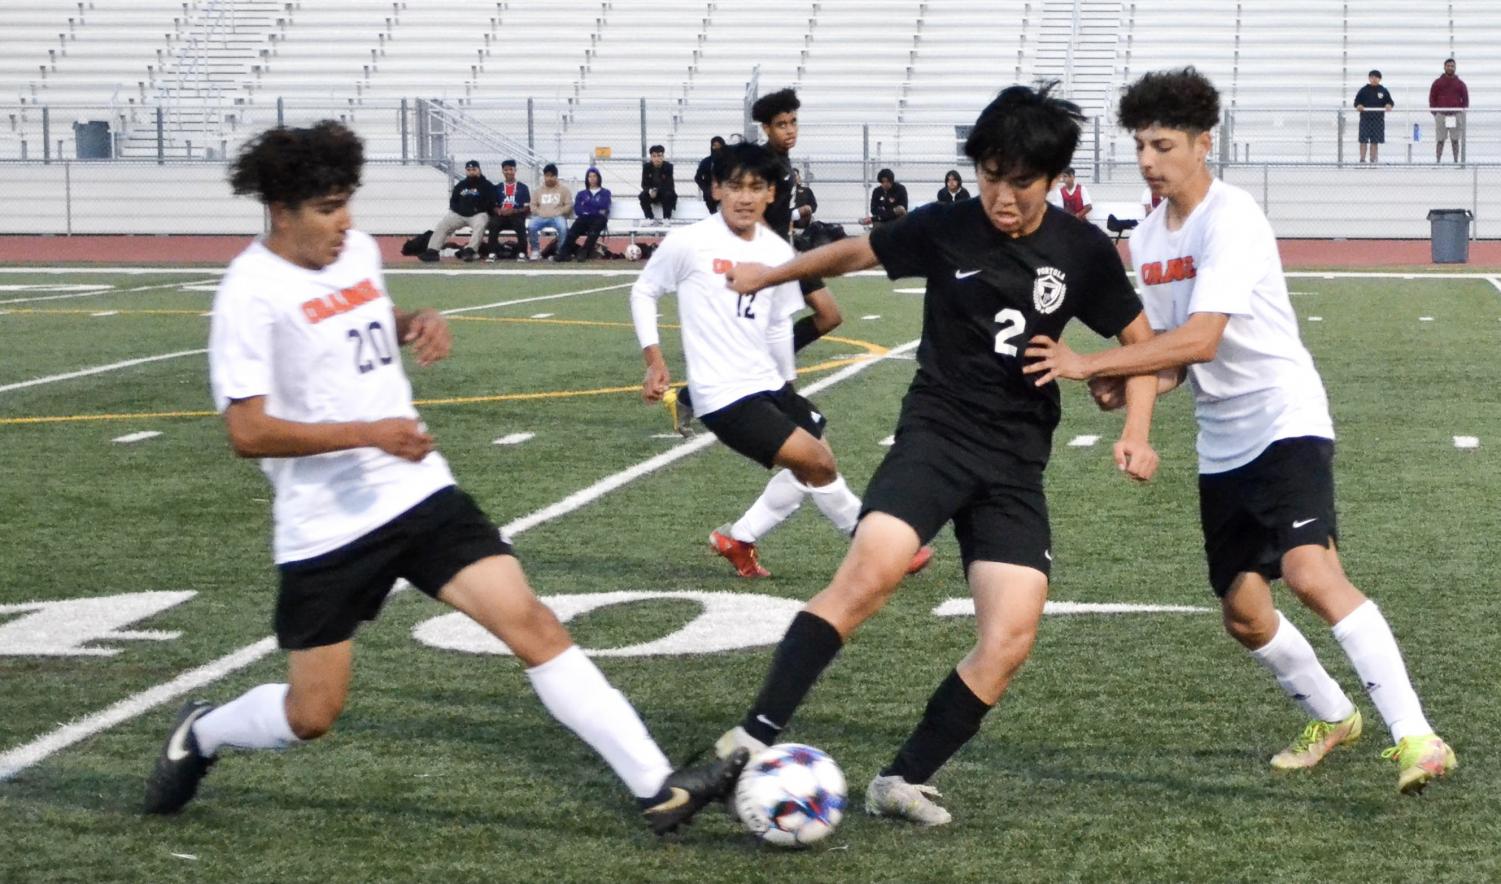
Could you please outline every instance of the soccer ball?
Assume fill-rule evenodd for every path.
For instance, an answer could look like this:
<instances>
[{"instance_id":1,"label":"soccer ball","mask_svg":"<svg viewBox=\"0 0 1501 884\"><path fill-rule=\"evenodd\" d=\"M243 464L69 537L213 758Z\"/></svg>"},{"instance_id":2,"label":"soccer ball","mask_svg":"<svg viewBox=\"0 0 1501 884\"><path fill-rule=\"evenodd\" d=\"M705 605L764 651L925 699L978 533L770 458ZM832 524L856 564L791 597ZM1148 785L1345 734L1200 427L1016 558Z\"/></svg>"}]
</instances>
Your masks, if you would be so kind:
<instances>
[{"instance_id":1,"label":"soccer ball","mask_svg":"<svg viewBox=\"0 0 1501 884\"><path fill-rule=\"evenodd\" d=\"M636 261L640 260L642 256L642 251L640 246L635 243L629 243L624 250L624 256L627 260Z\"/></svg>"},{"instance_id":2,"label":"soccer ball","mask_svg":"<svg viewBox=\"0 0 1501 884\"><path fill-rule=\"evenodd\" d=\"M771 746L751 758L739 779L734 796L736 811L748 831L765 841L784 848L805 846L827 837L840 822L847 802L847 788L844 775L835 762L821 750L803 744L786 743Z\"/></svg>"}]
</instances>

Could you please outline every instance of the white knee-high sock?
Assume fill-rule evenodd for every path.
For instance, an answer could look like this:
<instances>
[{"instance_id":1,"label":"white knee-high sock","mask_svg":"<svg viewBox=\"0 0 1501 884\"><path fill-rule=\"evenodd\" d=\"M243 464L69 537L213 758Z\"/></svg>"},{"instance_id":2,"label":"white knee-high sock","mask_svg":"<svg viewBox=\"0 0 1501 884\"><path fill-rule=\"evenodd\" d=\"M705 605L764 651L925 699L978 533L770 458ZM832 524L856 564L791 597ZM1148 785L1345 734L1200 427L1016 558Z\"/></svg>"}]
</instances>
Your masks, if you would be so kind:
<instances>
[{"instance_id":1,"label":"white knee-high sock","mask_svg":"<svg viewBox=\"0 0 1501 884\"><path fill-rule=\"evenodd\" d=\"M1405 737L1432 733L1433 729L1425 718L1420 702L1412 686L1399 649L1387 622L1373 601L1368 600L1332 627L1333 634L1345 651L1391 733L1394 741L1399 741Z\"/></svg>"},{"instance_id":2,"label":"white knee-high sock","mask_svg":"<svg viewBox=\"0 0 1501 884\"><path fill-rule=\"evenodd\" d=\"M827 485L816 487L808 486L808 490L814 502L822 513L845 535L852 535L857 525L862 501L850 491L842 475L837 475L834 481Z\"/></svg>"},{"instance_id":3,"label":"white knee-high sock","mask_svg":"<svg viewBox=\"0 0 1501 884\"><path fill-rule=\"evenodd\" d=\"M752 543L792 515L799 509L808 490L795 477L790 470L783 469L772 476L762 494L737 522L731 528L731 536L737 540Z\"/></svg>"},{"instance_id":4,"label":"white knee-high sock","mask_svg":"<svg viewBox=\"0 0 1501 884\"><path fill-rule=\"evenodd\" d=\"M658 794L665 779L672 771L670 764L627 699L611 685L591 660L575 645L553 659L525 671L536 692L550 713L600 754L636 798L651 798Z\"/></svg>"},{"instance_id":5,"label":"white knee-high sock","mask_svg":"<svg viewBox=\"0 0 1501 884\"><path fill-rule=\"evenodd\" d=\"M1313 649L1303 634L1278 611L1278 628L1270 642L1258 649L1250 651L1251 656L1272 673L1280 687L1309 717L1323 721L1340 721L1353 713L1355 706L1319 662Z\"/></svg>"},{"instance_id":6,"label":"white knee-high sock","mask_svg":"<svg viewBox=\"0 0 1501 884\"><path fill-rule=\"evenodd\" d=\"M215 756L222 746L252 749L283 749L301 742L292 732L285 710L285 701L289 688L288 684L265 684L253 688L231 702L217 707L194 722L192 730L202 753L207 756Z\"/></svg>"}]
</instances>

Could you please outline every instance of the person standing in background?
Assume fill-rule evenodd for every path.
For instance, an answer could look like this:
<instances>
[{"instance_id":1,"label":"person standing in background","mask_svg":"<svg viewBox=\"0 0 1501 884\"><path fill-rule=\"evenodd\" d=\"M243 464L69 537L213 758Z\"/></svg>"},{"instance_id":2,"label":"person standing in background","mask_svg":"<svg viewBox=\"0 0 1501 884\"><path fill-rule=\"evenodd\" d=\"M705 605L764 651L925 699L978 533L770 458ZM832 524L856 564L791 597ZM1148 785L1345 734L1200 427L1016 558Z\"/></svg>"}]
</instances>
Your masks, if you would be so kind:
<instances>
[{"instance_id":1,"label":"person standing in background","mask_svg":"<svg viewBox=\"0 0 1501 884\"><path fill-rule=\"evenodd\" d=\"M1367 155L1369 151L1369 162L1377 163L1380 144L1384 143L1385 113L1395 107L1389 91L1381 85L1382 73L1374 69L1368 73L1368 83L1358 91L1354 101L1355 108L1360 111L1359 126L1360 162L1367 162Z\"/></svg>"},{"instance_id":2,"label":"person standing in background","mask_svg":"<svg viewBox=\"0 0 1501 884\"><path fill-rule=\"evenodd\" d=\"M1452 155L1456 163L1460 160L1460 145L1465 133L1465 110L1469 105L1469 97L1466 83L1457 76L1455 59L1451 58L1445 60L1442 73L1431 85L1428 100L1435 122L1436 162L1441 162L1445 138L1450 140Z\"/></svg>"}]
</instances>

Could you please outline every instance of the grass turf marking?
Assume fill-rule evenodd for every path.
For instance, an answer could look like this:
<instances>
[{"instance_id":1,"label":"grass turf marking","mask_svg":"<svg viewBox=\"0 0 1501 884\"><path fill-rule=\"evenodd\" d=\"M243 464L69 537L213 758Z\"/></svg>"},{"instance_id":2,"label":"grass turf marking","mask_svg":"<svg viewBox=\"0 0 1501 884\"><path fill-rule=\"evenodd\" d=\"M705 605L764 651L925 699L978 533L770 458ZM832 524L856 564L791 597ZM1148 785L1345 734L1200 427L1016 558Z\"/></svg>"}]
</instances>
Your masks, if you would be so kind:
<instances>
[{"instance_id":1,"label":"grass turf marking","mask_svg":"<svg viewBox=\"0 0 1501 884\"><path fill-rule=\"evenodd\" d=\"M195 349L127 360L56 375L47 376L1 386L0 393L114 371L139 365L187 356L206 354L207 349Z\"/></svg>"},{"instance_id":2,"label":"grass turf marking","mask_svg":"<svg viewBox=\"0 0 1501 884\"><path fill-rule=\"evenodd\" d=\"M128 444L156 437L163 434L159 431L141 431L120 436L110 440L115 443L119 443Z\"/></svg>"},{"instance_id":3,"label":"grass turf marking","mask_svg":"<svg viewBox=\"0 0 1501 884\"><path fill-rule=\"evenodd\" d=\"M0 754L0 781L7 780L59 751L257 662L277 649L276 637L269 636L184 673L171 680L121 700L100 711L71 722L29 742ZM605 477L551 505L515 520L500 529L503 536L511 537L582 508L615 490L712 445L717 439L705 433L624 470ZM914 349L919 343L914 339L879 355L866 358L808 386L803 392L811 395L848 379L894 354Z\"/></svg>"}]
</instances>

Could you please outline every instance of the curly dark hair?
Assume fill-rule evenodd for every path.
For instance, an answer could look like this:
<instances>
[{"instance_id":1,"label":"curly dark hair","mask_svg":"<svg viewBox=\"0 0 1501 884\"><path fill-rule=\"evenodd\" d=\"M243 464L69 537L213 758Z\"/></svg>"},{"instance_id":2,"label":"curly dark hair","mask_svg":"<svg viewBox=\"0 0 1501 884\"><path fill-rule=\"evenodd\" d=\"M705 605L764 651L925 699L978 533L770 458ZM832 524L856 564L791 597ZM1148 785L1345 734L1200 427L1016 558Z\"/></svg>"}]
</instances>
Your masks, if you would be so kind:
<instances>
[{"instance_id":1,"label":"curly dark hair","mask_svg":"<svg viewBox=\"0 0 1501 884\"><path fill-rule=\"evenodd\" d=\"M351 193L360 186L365 147L361 139L338 121L324 120L308 128L276 127L261 133L242 147L232 167L229 180L236 195L255 195L264 204L281 204L294 209L306 201L335 193Z\"/></svg>"},{"instance_id":2,"label":"curly dark hair","mask_svg":"<svg viewBox=\"0 0 1501 884\"><path fill-rule=\"evenodd\" d=\"M779 114L797 111L800 107L800 102L794 89L789 87L759 97L752 106L751 113L752 118L756 123L769 124L773 118Z\"/></svg>"},{"instance_id":3,"label":"curly dark hair","mask_svg":"<svg viewBox=\"0 0 1501 884\"><path fill-rule=\"evenodd\" d=\"M1077 104L1051 96L1058 81L1049 81L1036 88L1019 85L1006 88L981 112L965 142L964 153L978 165L993 161L1006 175L1018 171L1054 178L1069 164L1078 143L1083 115Z\"/></svg>"},{"instance_id":4,"label":"curly dark hair","mask_svg":"<svg viewBox=\"0 0 1501 884\"><path fill-rule=\"evenodd\" d=\"M1147 73L1130 86L1118 103L1118 120L1121 127L1131 132L1156 125L1195 134L1211 130L1219 123L1220 113L1219 93L1210 80L1191 65L1185 68Z\"/></svg>"}]
</instances>

